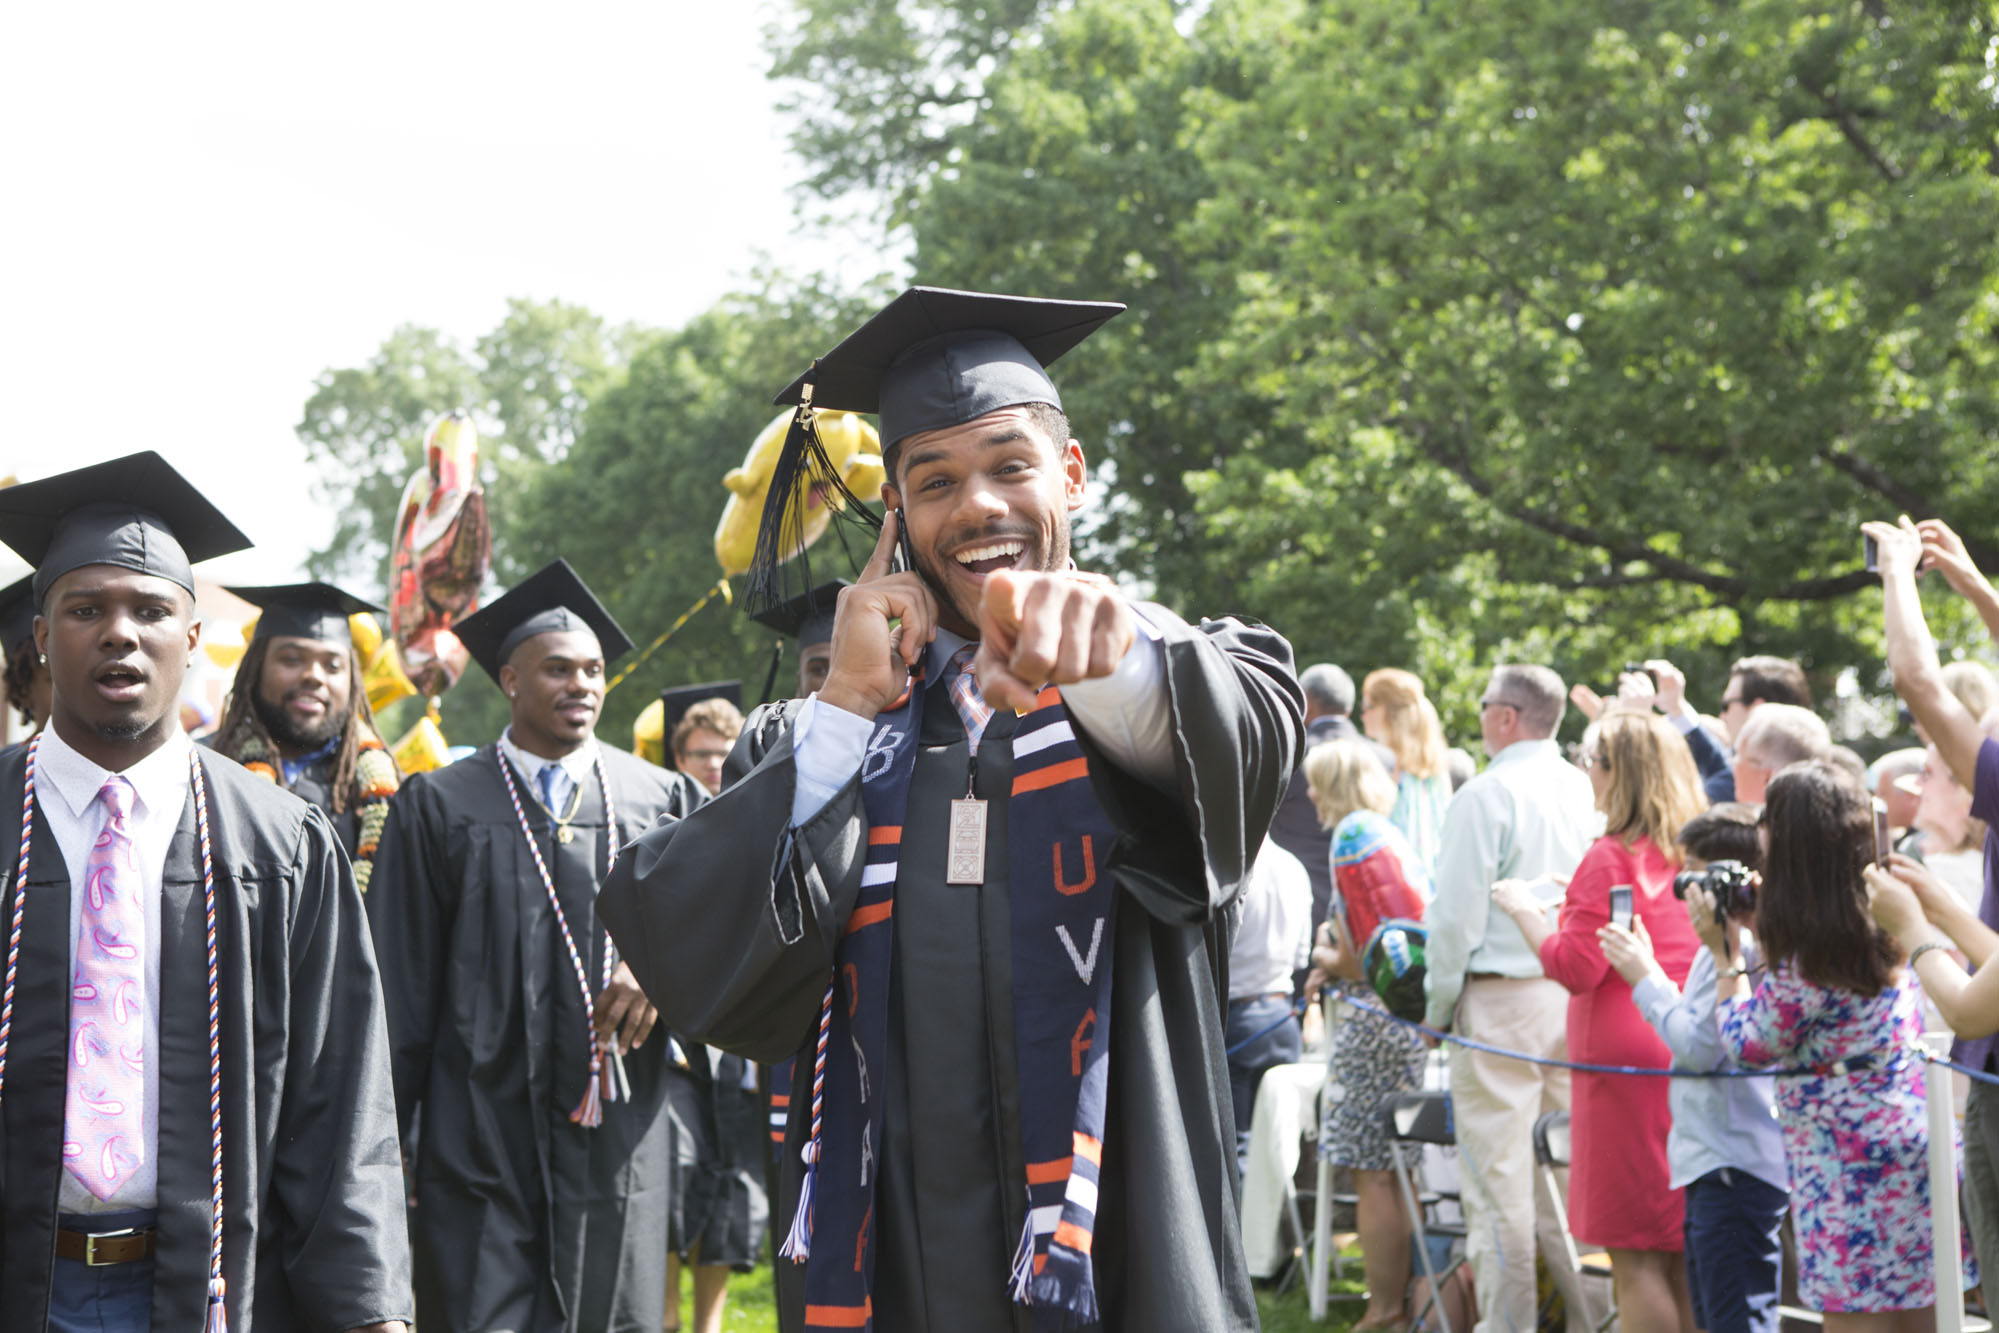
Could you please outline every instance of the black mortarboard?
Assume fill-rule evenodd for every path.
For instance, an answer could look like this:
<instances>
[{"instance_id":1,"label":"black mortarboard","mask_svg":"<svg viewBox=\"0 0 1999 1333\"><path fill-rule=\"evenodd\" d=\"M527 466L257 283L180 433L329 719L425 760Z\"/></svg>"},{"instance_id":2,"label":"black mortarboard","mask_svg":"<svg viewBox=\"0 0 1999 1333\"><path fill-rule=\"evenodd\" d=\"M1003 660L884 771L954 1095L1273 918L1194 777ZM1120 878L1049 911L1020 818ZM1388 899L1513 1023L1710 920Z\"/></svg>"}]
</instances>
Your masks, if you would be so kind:
<instances>
[{"instance_id":1,"label":"black mortarboard","mask_svg":"<svg viewBox=\"0 0 1999 1333\"><path fill-rule=\"evenodd\" d=\"M813 409L878 413L884 454L911 434L956 426L1002 408L1031 404L1062 405L1045 368L1125 308L1119 303L1070 301L913 286L823 356L775 398L778 404L809 404ZM769 483L745 599L752 616L771 611L814 584L804 540L804 507L836 492L835 515L877 527L880 521L851 495L809 426L810 414L801 408L784 440Z\"/></svg>"},{"instance_id":2,"label":"black mortarboard","mask_svg":"<svg viewBox=\"0 0 1999 1333\"><path fill-rule=\"evenodd\" d=\"M246 587L233 585L226 590L261 609L253 634L253 640L277 636L287 636L343 644L350 642L349 615L365 612L383 615L383 609L328 583L311 583Z\"/></svg>"},{"instance_id":3,"label":"black mortarboard","mask_svg":"<svg viewBox=\"0 0 1999 1333\"><path fill-rule=\"evenodd\" d=\"M834 580L818 586L770 609L753 615L752 619L777 633L796 640L801 648L830 641L839 591L851 584L846 580Z\"/></svg>"},{"instance_id":4,"label":"black mortarboard","mask_svg":"<svg viewBox=\"0 0 1999 1333\"><path fill-rule=\"evenodd\" d=\"M33 573L0 591L0 652L9 652L25 640L31 639L38 605L33 593Z\"/></svg>"},{"instance_id":5,"label":"black mortarboard","mask_svg":"<svg viewBox=\"0 0 1999 1333\"><path fill-rule=\"evenodd\" d=\"M1061 400L1044 369L1126 308L1120 303L1046 299L918 286L907 290L824 356L776 397L777 404L801 403L806 382L813 384L812 406L822 409L878 413L884 451L910 434L958 425L1004 407L1040 402L1060 408Z\"/></svg>"},{"instance_id":6,"label":"black mortarboard","mask_svg":"<svg viewBox=\"0 0 1999 1333\"><path fill-rule=\"evenodd\" d=\"M632 641L564 559L555 560L494 601L451 627L473 658L495 681L514 650L525 640L539 633L585 629L596 636L607 664L632 649Z\"/></svg>"},{"instance_id":7,"label":"black mortarboard","mask_svg":"<svg viewBox=\"0 0 1999 1333\"><path fill-rule=\"evenodd\" d=\"M85 565L106 564L164 578L193 593L192 563L248 548L252 542L191 484L155 452L147 451L0 490L0 540L37 568L31 586L38 607L57 578Z\"/></svg>"},{"instance_id":8,"label":"black mortarboard","mask_svg":"<svg viewBox=\"0 0 1999 1333\"><path fill-rule=\"evenodd\" d=\"M739 680L725 680L674 687L663 690L660 696L662 708L662 745L666 767L674 769L673 736L675 728L692 707L709 699L720 698L741 709L741 685Z\"/></svg>"}]
</instances>

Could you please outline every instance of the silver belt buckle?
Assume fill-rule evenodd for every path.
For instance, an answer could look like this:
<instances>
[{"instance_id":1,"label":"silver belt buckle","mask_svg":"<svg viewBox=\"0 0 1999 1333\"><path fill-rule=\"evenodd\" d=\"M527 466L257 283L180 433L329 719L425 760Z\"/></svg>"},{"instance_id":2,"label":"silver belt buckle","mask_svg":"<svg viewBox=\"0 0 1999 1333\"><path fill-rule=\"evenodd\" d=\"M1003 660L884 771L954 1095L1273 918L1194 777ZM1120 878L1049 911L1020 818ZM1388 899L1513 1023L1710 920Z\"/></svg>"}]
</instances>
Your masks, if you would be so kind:
<instances>
[{"instance_id":1,"label":"silver belt buckle","mask_svg":"<svg viewBox=\"0 0 1999 1333\"><path fill-rule=\"evenodd\" d=\"M97 1245L99 1241L129 1237L138 1233L138 1228L129 1227L117 1231L87 1234L84 1261L88 1267L111 1266L118 1261L97 1258Z\"/></svg>"}]
</instances>

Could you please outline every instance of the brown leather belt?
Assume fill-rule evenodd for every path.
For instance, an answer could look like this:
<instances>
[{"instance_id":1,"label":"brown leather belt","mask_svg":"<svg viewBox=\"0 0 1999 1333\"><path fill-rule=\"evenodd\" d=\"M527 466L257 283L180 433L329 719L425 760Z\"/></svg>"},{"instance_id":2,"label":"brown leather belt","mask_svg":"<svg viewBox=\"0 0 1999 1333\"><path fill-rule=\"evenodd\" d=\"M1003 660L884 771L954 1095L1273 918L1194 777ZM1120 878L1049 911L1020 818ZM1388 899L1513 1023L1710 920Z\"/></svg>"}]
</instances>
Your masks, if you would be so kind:
<instances>
[{"instance_id":1,"label":"brown leather belt","mask_svg":"<svg viewBox=\"0 0 1999 1333\"><path fill-rule=\"evenodd\" d=\"M62 1229L57 1230L56 1253L58 1257L92 1266L105 1266L123 1264L151 1257L155 1251L156 1228L147 1227L98 1234Z\"/></svg>"}]
</instances>

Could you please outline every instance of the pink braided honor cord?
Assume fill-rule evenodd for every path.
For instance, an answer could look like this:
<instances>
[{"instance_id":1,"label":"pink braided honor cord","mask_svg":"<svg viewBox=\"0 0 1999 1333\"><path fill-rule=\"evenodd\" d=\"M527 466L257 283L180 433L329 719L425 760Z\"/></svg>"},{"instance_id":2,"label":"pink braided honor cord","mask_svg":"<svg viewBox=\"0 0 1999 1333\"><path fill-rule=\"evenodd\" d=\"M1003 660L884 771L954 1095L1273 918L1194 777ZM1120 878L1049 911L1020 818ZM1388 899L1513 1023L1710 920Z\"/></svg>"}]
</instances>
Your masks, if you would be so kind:
<instances>
[{"instance_id":1,"label":"pink braided honor cord","mask_svg":"<svg viewBox=\"0 0 1999 1333\"><path fill-rule=\"evenodd\" d=\"M28 872L35 803L35 780L40 732L27 742L22 815L17 865L14 881L14 902L8 939L4 992L0 992L0 1094L4 1094L4 1081L15 995L19 952L23 929L26 880Z\"/></svg>"},{"instance_id":2,"label":"pink braided honor cord","mask_svg":"<svg viewBox=\"0 0 1999 1333\"><path fill-rule=\"evenodd\" d=\"M502 753L496 756L519 825L543 884L581 992L590 1046L589 1079L583 1100L570 1114L571 1121L590 1129L601 1125L605 1053L598 1039L593 1021L594 999L587 968L581 956L555 888L550 871L526 817L512 771L512 762ZM614 864L618 851L616 815L600 753L594 763L606 806L606 820L609 827L607 869ZM606 937L601 985L608 985L615 967L610 941Z\"/></svg>"},{"instance_id":3,"label":"pink braided honor cord","mask_svg":"<svg viewBox=\"0 0 1999 1333\"><path fill-rule=\"evenodd\" d=\"M197 747L190 746L191 782L196 804L197 824L203 877L208 999L208 1032L210 1087L212 1210L209 1264L209 1302L206 1333L226 1333L226 1285L222 1274L223 1198L223 1149L221 1119L221 1088L218 936L211 839L204 778Z\"/></svg>"}]
</instances>

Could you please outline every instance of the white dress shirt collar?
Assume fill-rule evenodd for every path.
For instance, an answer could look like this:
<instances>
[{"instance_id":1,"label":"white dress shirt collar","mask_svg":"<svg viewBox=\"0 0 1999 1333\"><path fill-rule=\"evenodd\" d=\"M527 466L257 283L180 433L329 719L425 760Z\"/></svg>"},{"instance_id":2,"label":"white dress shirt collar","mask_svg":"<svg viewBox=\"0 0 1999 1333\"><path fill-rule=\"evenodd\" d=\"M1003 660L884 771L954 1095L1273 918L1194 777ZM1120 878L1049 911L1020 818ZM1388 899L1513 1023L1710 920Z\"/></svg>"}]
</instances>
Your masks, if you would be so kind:
<instances>
[{"instance_id":1,"label":"white dress shirt collar","mask_svg":"<svg viewBox=\"0 0 1999 1333\"><path fill-rule=\"evenodd\" d=\"M552 765L560 767L575 784L579 785L593 772L598 752L598 743L594 736L587 739L578 749L559 759L551 759L530 754L513 741L510 725L500 736L499 747L520 773L538 790L539 776L542 769Z\"/></svg>"},{"instance_id":2,"label":"white dress shirt collar","mask_svg":"<svg viewBox=\"0 0 1999 1333\"><path fill-rule=\"evenodd\" d=\"M187 798L190 742L177 725L168 740L148 755L121 772L134 788L139 815L146 819L169 814L177 820ZM114 775L67 744L53 726L44 730L37 752L37 787L55 792L75 818L82 819L107 779Z\"/></svg>"}]
</instances>

